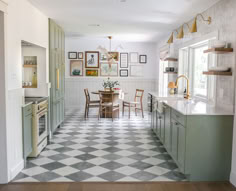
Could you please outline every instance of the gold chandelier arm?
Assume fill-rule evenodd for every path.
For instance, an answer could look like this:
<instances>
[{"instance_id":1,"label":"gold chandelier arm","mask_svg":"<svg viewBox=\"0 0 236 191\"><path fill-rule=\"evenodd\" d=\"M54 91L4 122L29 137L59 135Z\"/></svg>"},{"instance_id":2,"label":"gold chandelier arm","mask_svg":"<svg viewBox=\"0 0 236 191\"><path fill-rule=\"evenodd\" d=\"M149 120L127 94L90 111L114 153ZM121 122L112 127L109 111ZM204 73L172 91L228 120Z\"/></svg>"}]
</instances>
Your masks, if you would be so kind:
<instances>
[{"instance_id":1,"label":"gold chandelier arm","mask_svg":"<svg viewBox=\"0 0 236 191\"><path fill-rule=\"evenodd\" d=\"M212 20L212 19L209 15L208 19L205 19L202 14L197 14L196 18L199 16L201 16L202 20L206 22L208 22L209 26L211 24Z\"/></svg>"}]
</instances>

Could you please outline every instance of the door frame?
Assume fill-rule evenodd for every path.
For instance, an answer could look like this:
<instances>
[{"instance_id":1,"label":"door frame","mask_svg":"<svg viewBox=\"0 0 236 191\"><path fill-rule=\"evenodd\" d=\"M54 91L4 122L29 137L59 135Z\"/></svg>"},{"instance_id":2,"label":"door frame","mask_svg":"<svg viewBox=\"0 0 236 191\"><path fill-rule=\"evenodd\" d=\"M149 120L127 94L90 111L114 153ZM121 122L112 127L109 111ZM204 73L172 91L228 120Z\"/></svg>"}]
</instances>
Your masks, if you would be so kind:
<instances>
[{"instance_id":1,"label":"door frame","mask_svg":"<svg viewBox=\"0 0 236 191\"><path fill-rule=\"evenodd\" d=\"M0 28L0 90L1 88L0 95L0 106L1 104L0 111L1 114L0 119L0 152L2 157L0 159L0 170L1 168L0 175L0 184L8 183L9 179L8 177L9 173L8 172L7 141L7 89L7 84L6 77L7 71L6 58L6 26L7 8L7 4L4 0L0 0L0 25L5 26Z\"/></svg>"}]
</instances>

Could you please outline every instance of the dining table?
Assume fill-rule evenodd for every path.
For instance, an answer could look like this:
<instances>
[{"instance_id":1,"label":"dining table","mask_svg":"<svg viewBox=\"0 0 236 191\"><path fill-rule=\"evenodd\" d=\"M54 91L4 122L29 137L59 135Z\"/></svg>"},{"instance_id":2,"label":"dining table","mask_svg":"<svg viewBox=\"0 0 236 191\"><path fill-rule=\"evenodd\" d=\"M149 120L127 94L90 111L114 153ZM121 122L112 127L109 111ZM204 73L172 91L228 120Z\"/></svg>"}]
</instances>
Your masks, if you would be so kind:
<instances>
[{"instance_id":1,"label":"dining table","mask_svg":"<svg viewBox=\"0 0 236 191\"><path fill-rule=\"evenodd\" d=\"M129 94L128 93L121 91L123 90L106 91L102 90L97 90L99 91L92 91L91 94L95 95L99 95L99 92L104 91L102 92L106 92L107 95L108 93L108 97L111 97L109 98L113 97L113 102L115 103L120 102L124 100L125 95ZM104 110L101 114L101 118L112 118L112 114L110 112L108 108L109 113L105 115L105 111ZM117 117L118 119L119 115L118 110L114 112L113 117ZM113 93L113 96L109 96L109 91L111 93ZM112 102L112 100L109 101ZM111 108L110 109L111 111Z\"/></svg>"}]
</instances>

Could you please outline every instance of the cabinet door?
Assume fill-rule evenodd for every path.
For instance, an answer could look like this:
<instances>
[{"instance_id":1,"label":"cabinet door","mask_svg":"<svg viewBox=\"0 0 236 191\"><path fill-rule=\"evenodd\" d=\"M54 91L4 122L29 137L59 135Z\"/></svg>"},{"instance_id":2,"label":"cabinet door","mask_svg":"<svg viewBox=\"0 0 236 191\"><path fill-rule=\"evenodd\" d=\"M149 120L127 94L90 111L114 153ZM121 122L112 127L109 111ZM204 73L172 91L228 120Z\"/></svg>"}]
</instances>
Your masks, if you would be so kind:
<instances>
[{"instance_id":1,"label":"cabinet door","mask_svg":"<svg viewBox=\"0 0 236 191\"><path fill-rule=\"evenodd\" d=\"M178 157L178 122L174 121L172 121L172 135L171 142L172 146L170 147L172 147L171 154L174 160L177 161Z\"/></svg>"},{"instance_id":2,"label":"cabinet door","mask_svg":"<svg viewBox=\"0 0 236 191\"><path fill-rule=\"evenodd\" d=\"M161 124L160 117L161 117L157 111L156 112L156 134L160 140L160 128Z\"/></svg>"},{"instance_id":3,"label":"cabinet door","mask_svg":"<svg viewBox=\"0 0 236 191\"><path fill-rule=\"evenodd\" d=\"M51 85L50 104L51 108L50 112L51 124L51 131L54 132L59 125L64 121L64 102L65 80L65 36L63 31L56 23L51 20L49 21L50 25L50 64L49 62L50 68L50 79Z\"/></svg>"},{"instance_id":4,"label":"cabinet door","mask_svg":"<svg viewBox=\"0 0 236 191\"><path fill-rule=\"evenodd\" d=\"M171 110L170 107L166 106L165 111L165 119L164 117L165 121L164 123L165 127L165 139L164 143L165 147L169 153L170 151L171 153L171 119L170 114Z\"/></svg>"},{"instance_id":5,"label":"cabinet door","mask_svg":"<svg viewBox=\"0 0 236 191\"><path fill-rule=\"evenodd\" d=\"M27 155L28 157L29 155L32 151L32 114L28 114L30 115L24 116L23 123L23 138L24 142L23 140L24 146L24 158L26 159Z\"/></svg>"},{"instance_id":6,"label":"cabinet door","mask_svg":"<svg viewBox=\"0 0 236 191\"><path fill-rule=\"evenodd\" d=\"M165 139L165 115L161 115L160 118L160 139L164 145Z\"/></svg>"},{"instance_id":7,"label":"cabinet door","mask_svg":"<svg viewBox=\"0 0 236 191\"><path fill-rule=\"evenodd\" d=\"M184 172L185 166L185 154L186 138L186 131L185 127L181 126L183 125L178 125L178 160L179 166L181 171Z\"/></svg>"}]
</instances>

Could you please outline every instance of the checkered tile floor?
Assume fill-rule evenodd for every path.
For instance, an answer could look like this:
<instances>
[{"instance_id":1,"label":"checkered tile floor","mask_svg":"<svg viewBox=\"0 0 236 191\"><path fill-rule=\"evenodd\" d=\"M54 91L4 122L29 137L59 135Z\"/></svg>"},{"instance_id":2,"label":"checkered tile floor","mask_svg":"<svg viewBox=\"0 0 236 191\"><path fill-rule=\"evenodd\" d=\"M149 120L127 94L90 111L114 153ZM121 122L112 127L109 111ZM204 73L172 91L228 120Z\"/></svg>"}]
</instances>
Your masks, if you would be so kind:
<instances>
[{"instance_id":1,"label":"checkered tile floor","mask_svg":"<svg viewBox=\"0 0 236 191\"><path fill-rule=\"evenodd\" d=\"M84 120L82 112L75 110L66 112L66 118L63 126L56 132L54 137L51 142L38 158L28 160L26 168L15 178L14 182L65 182L72 181L79 182L83 181L96 182L110 181L108 182L127 181L181 181L185 180L184 175L179 172L176 165L151 130L148 123L147 114L144 120L139 116L131 116L130 121L126 116L113 122L109 119L102 119L99 121L94 117Z\"/></svg>"}]
</instances>

